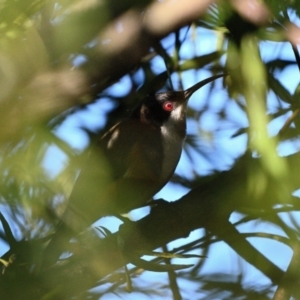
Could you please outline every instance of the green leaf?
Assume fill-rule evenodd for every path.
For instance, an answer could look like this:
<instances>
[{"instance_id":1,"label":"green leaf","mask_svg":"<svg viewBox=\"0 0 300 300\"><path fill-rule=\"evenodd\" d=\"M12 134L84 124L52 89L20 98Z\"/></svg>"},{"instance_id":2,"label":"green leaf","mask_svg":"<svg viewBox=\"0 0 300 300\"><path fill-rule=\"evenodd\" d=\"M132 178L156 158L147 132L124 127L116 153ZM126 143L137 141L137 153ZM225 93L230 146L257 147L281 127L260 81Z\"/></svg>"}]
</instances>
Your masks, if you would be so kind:
<instances>
[{"instance_id":1,"label":"green leaf","mask_svg":"<svg viewBox=\"0 0 300 300\"><path fill-rule=\"evenodd\" d=\"M278 140L269 138L267 128L269 121L267 114L266 104L267 82L267 76L265 68L260 56L258 46L258 40L253 36L247 36L242 40L241 47L241 68L244 84L243 91L247 105L247 111L250 125L249 132L249 144L251 149L258 152L262 157L262 161L267 172L276 178L281 178L287 174L287 167L283 159L278 157L276 150Z\"/></svg>"}]
</instances>

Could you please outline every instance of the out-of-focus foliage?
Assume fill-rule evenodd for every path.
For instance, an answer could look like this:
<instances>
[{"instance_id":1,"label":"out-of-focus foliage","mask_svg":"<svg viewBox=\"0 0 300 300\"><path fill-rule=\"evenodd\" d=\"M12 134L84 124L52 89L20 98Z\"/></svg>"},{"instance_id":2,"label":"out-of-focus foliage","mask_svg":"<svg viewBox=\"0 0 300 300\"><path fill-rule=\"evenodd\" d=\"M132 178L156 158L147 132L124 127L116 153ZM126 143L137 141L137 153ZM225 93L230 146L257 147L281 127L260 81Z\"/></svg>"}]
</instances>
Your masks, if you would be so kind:
<instances>
[{"instance_id":1,"label":"out-of-focus foliage","mask_svg":"<svg viewBox=\"0 0 300 300\"><path fill-rule=\"evenodd\" d=\"M296 192L300 185L299 172L299 140L300 130L299 81L300 57L297 47L300 40L300 8L299 1L277 0L162 1L32 0L0 1L0 210L3 272L0 276L0 299L95 299L107 295L130 299L126 290L132 290L132 296L141 299L156 298L229 299L299 299L299 200ZM188 134L184 148L183 159L171 180L176 192L163 196L178 199L177 203L162 206L159 218L148 216L137 222L138 233L134 236L131 222L125 220L120 232L101 226L96 232L84 231L70 244L73 256L50 267L42 266L44 250L57 227L78 173L84 164L89 142L93 143L94 132L103 132L122 118L147 94L162 90L187 88L202 79L220 73L228 74L195 94L188 108ZM185 256L178 264L187 265L191 262L195 266L175 272L173 267L165 268L165 273L150 273L146 269L160 271L160 263L178 262L175 256L159 255L148 263L138 257L158 248ZM93 161L93 169L105 168L100 156ZM190 191L183 199L177 191L178 186ZM136 264L125 272L122 266L129 262ZM73 123L81 138L68 128ZM190 253L206 257L187 257ZM189 238L175 241L190 234Z\"/></svg>"}]
</instances>

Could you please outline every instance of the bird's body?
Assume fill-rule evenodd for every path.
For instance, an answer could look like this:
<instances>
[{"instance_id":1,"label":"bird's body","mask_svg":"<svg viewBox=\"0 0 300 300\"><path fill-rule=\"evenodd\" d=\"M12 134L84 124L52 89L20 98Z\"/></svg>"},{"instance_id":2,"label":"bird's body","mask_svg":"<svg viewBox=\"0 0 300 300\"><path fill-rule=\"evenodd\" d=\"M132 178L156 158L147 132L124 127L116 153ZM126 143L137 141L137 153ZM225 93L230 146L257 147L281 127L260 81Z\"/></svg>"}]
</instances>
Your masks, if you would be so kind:
<instances>
[{"instance_id":1,"label":"bird's body","mask_svg":"<svg viewBox=\"0 0 300 300\"><path fill-rule=\"evenodd\" d=\"M89 157L80 174L70 197L68 208L63 216L63 221L75 231L79 231L94 222L101 216L124 213L143 205L149 200L167 183L174 172L180 157L185 136L186 127L185 114L186 102L182 94L175 92L169 92L149 96L133 113L130 118L120 122L105 133L96 144L91 155L102 156L108 164L100 170L99 165L91 163L92 159ZM160 114L152 115L153 103L158 104L154 111L161 110ZM170 106L166 110L162 107L166 104ZM91 205L87 205L90 201L94 199ZM179 102L178 96L182 97Z\"/></svg>"},{"instance_id":2,"label":"bird's body","mask_svg":"<svg viewBox=\"0 0 300 300\"><path fill-rule=\"evenodd\" d=\"M50 248L60 243L63 231L70 238L72 232L80 232L98 219L106 215L114 215L127 212L133 209L144 205L167 183L174 172L180 158L186 133L186 109L187 101L194 91L211 81L224 75L217 75L200 82L185 91L160 93L148 96L144 100L133 112L129 118L115 125L98 140L79 175L69 199L68 207L63 215L61 228L50 243Z\"/></svg>"}]
</instances>

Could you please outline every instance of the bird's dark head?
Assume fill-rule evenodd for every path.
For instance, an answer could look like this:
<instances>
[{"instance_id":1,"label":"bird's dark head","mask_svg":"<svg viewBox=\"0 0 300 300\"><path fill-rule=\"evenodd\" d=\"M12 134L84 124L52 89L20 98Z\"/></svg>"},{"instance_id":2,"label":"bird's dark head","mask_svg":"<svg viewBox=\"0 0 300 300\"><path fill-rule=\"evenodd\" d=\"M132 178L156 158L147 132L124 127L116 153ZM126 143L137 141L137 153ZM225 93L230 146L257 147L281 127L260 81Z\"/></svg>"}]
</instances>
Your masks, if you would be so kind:
<instances>
[{"instance_id":1,"label":"bird's dark head","mask_svg":"<svg viewBox=\"0 0 300 300\"><path fill-rule=\"evenodd\" d=\"M180 122L185 121L187 103L192 94L206 84L220 77L225 76L222 74L208 78L197 83L195 85L184 91L171 91L163 92L155 94L151 94L147 96L139 107L133 112L133 117L138 117L143 122L150 123L157 127L161 127L164 123L168 121L175 122Z\"/></svg>"},{"instance_id":2,"label":"bird's dark head","mask_svg":"<svg viewBox=\"0 0 300 300\"><path fill-rule=\"evenodd\" d=\"M146 96L146 97L141 105L138 109L138 114L142 121L147 122L151 122L155 126L162 126L164 122L170 119L179 120L183 120L185 117L186 106L187 100L185 97L184 92L181 91L177 92L170 91L150 95Z\"/></svg>"}]
</instances>

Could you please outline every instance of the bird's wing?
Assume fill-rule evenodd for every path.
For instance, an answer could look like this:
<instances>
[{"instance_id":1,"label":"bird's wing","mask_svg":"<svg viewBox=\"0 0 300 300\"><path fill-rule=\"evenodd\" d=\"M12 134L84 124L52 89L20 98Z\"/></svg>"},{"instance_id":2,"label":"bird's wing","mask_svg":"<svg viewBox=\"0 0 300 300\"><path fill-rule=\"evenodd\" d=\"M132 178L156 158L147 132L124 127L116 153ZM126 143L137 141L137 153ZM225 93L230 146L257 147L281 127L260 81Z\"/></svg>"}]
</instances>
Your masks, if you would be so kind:
<instances>
[{"instance_id":1,"label":"bird's wing","mask_svg":"<svg viewBox=\"0 0 300 300\"><path fill-rule=\"evenodd\" d=\"M161 187L164 183L160 183L160 177L163 155L163 146L160 141L159 130L153 128L130 119L116 125L103 136L96 147L92 149L84 167L79 175L69 200L69 205L63 219L71 228L75 228L78 231L88 225L105 215L116 213L125 213L132 209L142 205L154 195Z\"/></svg>"},{"instance_id":2,"label":"bird's wing","mask_svg":"<svg viewBox=\"0 0 300 300\"><path fill-rule=\"evenodd\" d=\"M163 146L160 137L160 131L158 129L146 124L142 124L136 120L128 119L116 125L101 138L100 146L111 167L112 175L115 180L122 178L145 179L157 179L159 176L161 171L163 156Z\"/></svg>"}]
</instances>

